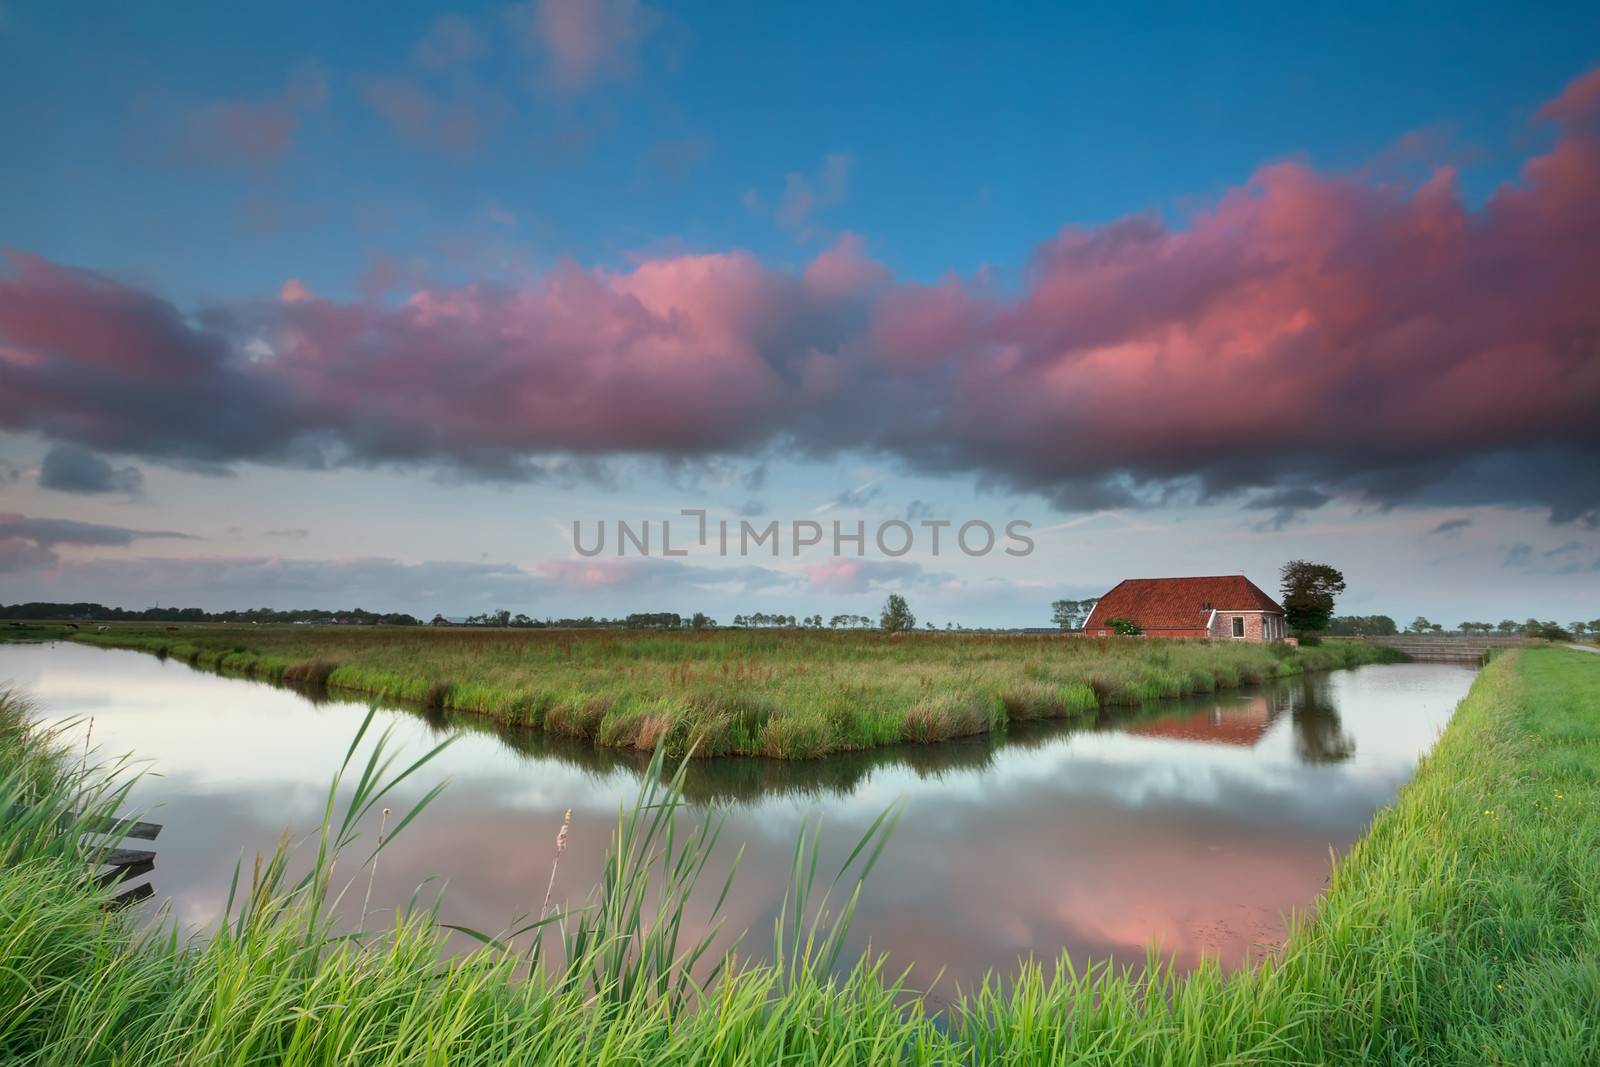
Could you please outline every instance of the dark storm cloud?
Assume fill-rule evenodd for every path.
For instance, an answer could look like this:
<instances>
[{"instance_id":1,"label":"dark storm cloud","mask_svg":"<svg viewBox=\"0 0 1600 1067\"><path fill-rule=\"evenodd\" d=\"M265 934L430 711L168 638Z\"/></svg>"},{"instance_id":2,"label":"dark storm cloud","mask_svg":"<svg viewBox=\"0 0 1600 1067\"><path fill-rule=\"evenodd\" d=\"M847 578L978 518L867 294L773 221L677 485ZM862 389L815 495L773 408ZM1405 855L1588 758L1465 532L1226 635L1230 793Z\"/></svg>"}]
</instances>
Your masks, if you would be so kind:
<instances>
[{"instance_id":1,"label":"dark storm cloud","mask_svg":"<svg viewBox=\"0 0 1600 1067\"><path fill-rule=\"evenodd\" d=\"M191 535L174 531L142 530L110 525L55 518L34 518L12 513L0 513L0 538L9 537L24 538L48 547L60 544L83 546L127 546L140 539L195 539Z\"/></svg>"},{"instance_id":2,"label":"dark storm cloud","mask_svg":"<svg viewBox=\"0 0 1600 1067\"><path fill-rule=\"evenodd\" d=\"M101 494L114 493L138 496L143 490L144 474L134 466L115 467L104 458L86 449L70 444L54 446L43 459L38 476L38 485L42 488L81 494Z\"/></svg>"},{"instance_id":3,"label":"dark storm cloud","mask_svg":"<svg viewBox=\"0 0 1600 1067\"><path fill-rule=\"evenodd\" d=\"M1247 500L1244 506L1249 509L1272 511L1272 515L1257 525L1258 529L1280 530L1304 512L1325 506L1332 498L1317 489L1302 486L1279 489L1257 495Z\"/></svg>"},{"instance_id":4,"label":"dark storm cloud","mask_svg":"<svg viewBox=\"0 0 1600 1067\"><path fill-rule=\"evenodd\" d=\"M189 535L171 531L149 531L63 519L29 517L13 513L0 513L0 574L49 569L58 565L60 558L54 550L57 545L84 547L125 547L140 539L191 539Z\"/></svg>"}]
</instances>

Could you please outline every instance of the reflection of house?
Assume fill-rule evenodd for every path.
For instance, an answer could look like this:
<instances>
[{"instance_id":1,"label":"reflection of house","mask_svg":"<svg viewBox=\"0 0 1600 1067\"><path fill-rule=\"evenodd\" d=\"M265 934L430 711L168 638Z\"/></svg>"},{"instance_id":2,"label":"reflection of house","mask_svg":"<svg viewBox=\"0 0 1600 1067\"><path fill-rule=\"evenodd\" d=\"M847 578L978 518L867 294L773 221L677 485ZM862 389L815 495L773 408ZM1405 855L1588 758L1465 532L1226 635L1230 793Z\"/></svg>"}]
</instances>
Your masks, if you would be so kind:
<instances>
[{"instance_id":1,"label":"reflection of house","mask_svg":"<svg viewBox=\"0 0 1600 1067\"><path fill-rule=\"evenodd\" d=\"M1260 741L1282 710L1281 706L1273 707L1266 696L1259 696L1244 703L1231 706L1218 706L1189 713L1181 713L1126 726L1127 733L1179 740L1253 747Z\"/></svg>"},{"instance_id":2,"label":"reflection of house","mask_svg":"<svg viewBox=\"0 0 1600 1067\"><path fill-rule=\"evenodd\" d=\"M1113 620L1129 619L1148 636L1206 639L1264 641L1280 640L1288 636L1282 606L1242 575L1125 580L1098 600L1082 628L1085 636L1113 636Z\"/></svg>"}]
</instances>

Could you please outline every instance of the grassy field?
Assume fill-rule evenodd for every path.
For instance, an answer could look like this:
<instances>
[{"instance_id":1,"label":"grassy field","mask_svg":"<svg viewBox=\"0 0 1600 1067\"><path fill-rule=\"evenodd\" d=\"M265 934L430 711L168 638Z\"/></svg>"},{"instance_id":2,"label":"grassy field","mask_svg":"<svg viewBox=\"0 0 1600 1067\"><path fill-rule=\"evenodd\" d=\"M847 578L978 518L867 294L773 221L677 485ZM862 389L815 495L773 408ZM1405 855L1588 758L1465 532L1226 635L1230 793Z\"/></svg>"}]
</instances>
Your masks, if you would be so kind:
<instances>
[{"instance_id":1,"label":"grassy field","mask_svg":"<svg viewBox=\"0 0 1600 1067\"><path fill-rule=\"evenodd\" d=\"M528 964L534 933L440 963L432 912L418 910L381 931L351 938L328 919L336 858L359 892L361 814L382 801L382 763L358 775L349 812L330 811L307 878L291 881L282 854L242 877L229 924L208 940L185 943L110 915L59 824L63 810L115 806L118 792L27 726L18 701L0 698L0 806L25 813L0 825L0 1061L23 1064L882 1064L1595 1064L1600 1051L1600 657L1553 648L1507 653L1485 670L1409 786L1335 869L1329 890L1275 956L1227 975L1211 965L1183 977L1161 967L1122 973L1063 959L968 991L936 1018L885 962L864 960L837 978L838 933L888 822L870 831L834 890L834 920L808 925L823 884L802 841L784 917L773 932L776 965L723 968L701 986L682 980L682 962L706 946L683 931L684 901L729 890L720 875L695 889L716 822L699 835L667 835L678 793L649 776L635 808L620 819L611 862L587 909L561 924L566 965ZM359 743L348 766L367 765Z\"/></svg>"},{"instance_id":2,"label":"grassy field","mask_svg":"<svg viewBox=\"0 0 1600 1067\"><path fill-rule=\"evenodd\" d=\"M224 672L487 715L502 722L609 745L653 751L663 740L672 753L804 758L904 742L928 742L997 730L1012 721L1077 716L1104 706L1128 706L1318 670L1403 658L1396 653L1350 641L1297 651L1281 645L1021 636L849 633L799 630L672 633L311 626L127 625L68 632L81 643L138 649Z\"/></svg>"}]
</instances>

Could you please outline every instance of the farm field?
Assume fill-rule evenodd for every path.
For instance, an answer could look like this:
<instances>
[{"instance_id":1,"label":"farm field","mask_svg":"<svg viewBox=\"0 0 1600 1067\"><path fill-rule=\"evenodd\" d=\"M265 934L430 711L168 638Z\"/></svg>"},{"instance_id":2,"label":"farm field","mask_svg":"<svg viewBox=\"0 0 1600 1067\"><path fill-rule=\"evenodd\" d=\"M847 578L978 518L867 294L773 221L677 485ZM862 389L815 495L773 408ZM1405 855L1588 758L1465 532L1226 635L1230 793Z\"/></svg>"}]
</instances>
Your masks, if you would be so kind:
<instances>
[{"instance_id":1,"label":"farm field","mask_svg":"<svg viewBox=\"0 0 1600 1067\"><path fill-rule=\"evenodd\" d=\"M82 643L139 650L229 674L489 716L498 721L616 747L652 750L663 741L669 753L807 758L901 743L933 742L1002 729L1010 722L1087 715L1102 707L1127 706L1232 688L1300 673L1404 659L1393 651L1346 640L1300 650L1283 645L1035 635L907 634L789 630L683 633L311 626L265 626L121 624L104 630L53 630Z\"/></svg>"}]
</instances>

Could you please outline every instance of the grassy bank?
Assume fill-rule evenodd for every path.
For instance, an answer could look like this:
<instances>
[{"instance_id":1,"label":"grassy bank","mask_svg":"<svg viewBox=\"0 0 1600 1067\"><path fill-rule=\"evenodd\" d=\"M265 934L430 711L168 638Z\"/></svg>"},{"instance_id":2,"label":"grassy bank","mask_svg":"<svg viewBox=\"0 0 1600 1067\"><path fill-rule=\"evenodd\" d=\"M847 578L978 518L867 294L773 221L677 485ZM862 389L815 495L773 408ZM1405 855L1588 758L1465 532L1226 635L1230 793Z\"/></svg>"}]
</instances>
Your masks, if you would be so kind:
<instances>
[{"instance_id":1,"label":"grassy bank","mask_svg":"<svg viewBox=\"0 0 1600 1067\"><path fill-rule=\"evenodd\" d=\"M853 633L804 631L678 633L193 625L176 628L131 624L69 633L83 643L143 650L218 671L487 715L502 722L615 746L651 750L664 740L669 751L804 758L904 742L928 742L992 731L1018 720L1070 717L1105 706L1128 706L1319 670L1402 658L1397 653L1350 641L1298 650L1279 645L1055 637Z\"/></svg>"},{"instance_id":2,"label":"grassy bank","mask_svg":"<svg viewBox=\"0 0 1600 1067\"><path fill-rule=\"evenodd\" d=\"M1329 890L1275 957L1225 976L1212 966L1182 977L1158 967L1137 975L1059 962L965 994L940 1018L869 960L836 978L837 922L805 935L820 882L800 849L795 886L774 936L779 965L725 969L701 988L677 981L673 965L703 947L680 932L707 838L666 838L663 828L677 794L651 786L621 821L607 875L584 915L565 924L569 964L520 977L531 938L440 963L430 913L419 912L368 938L345 938L326 917L335 857L349 827L332 808L311 876L291 885L279 859L243 881L227 927L204 944L135 933L127 921L100 911L102 899L48 817L85 788L71 758L49 758L48 740L23 729L16 705L0 699L0 801L46 815L0 823L0 963L0 1061L45 1064L242 1063L333 1064L1221 1064L1592 1064L1600 1047L1600 656L1535 648L1506 654L1485 670L1411 783L1335 870ZM847 918L859 881L844 873L832 909ZM354 804L382 802L378 780L363 773ZM876 833L858 850L857 871L871 861ZM715 874L701 890L710 898L727 885Z\"/></svg>"}]
</instances>

